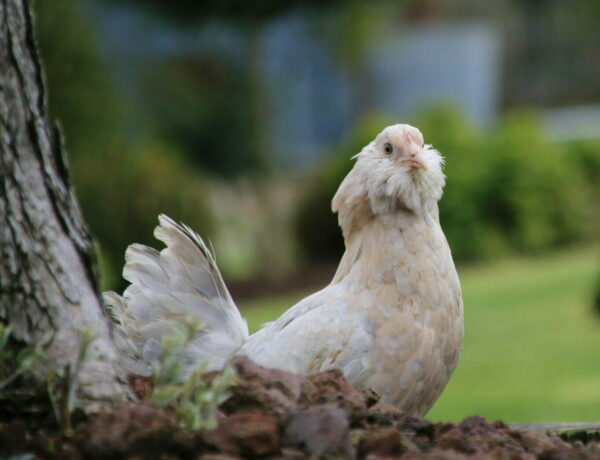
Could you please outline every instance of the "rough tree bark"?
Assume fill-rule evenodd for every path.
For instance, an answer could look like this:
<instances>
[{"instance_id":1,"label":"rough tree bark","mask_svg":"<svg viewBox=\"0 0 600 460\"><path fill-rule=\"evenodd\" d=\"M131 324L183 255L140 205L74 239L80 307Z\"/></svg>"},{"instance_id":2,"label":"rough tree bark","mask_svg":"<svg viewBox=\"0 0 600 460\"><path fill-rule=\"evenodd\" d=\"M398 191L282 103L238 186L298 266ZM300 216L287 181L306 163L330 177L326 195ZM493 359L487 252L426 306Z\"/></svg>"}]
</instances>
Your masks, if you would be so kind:
<instances>
[{"instance_id":1,"label":"rough tree bark","mask_svg":"<svg viewBox=\"0 0 600 460\"><path fill-rule=\"evenodd\" d=\"M50 127L46 106L42 70L33 35L30 7L27 0L0 0L0 319L12 325L14 339L26 346L40 344L51 359L51 367L62 369L75 366L81 343L81 331L92 328L96 338L91 346L95 355L83 364L78 376L80 383L77 393L89 411L97 409L109 401L122 400L127 397L127 387L119 373L116 350L112 340L110 323L100 298L95 250L82 218L69 178L64 149L59 131Z\"/></svg>"}]
</instances>

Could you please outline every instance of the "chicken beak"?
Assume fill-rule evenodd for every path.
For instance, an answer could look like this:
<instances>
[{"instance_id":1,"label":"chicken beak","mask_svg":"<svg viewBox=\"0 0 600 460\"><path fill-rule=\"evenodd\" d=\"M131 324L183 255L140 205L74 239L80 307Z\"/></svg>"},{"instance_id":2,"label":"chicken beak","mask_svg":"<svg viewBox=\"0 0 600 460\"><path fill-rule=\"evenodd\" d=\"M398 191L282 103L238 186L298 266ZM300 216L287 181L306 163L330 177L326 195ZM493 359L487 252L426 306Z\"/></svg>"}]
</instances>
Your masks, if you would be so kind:
<instances>
[{"instance_id":1,"label":"chicken beak","mask_svg":"<svg viewBox=\"0 0 600 460\"><path fill-rule=\"evenodd\" d=\"M427 170L427 163L422 153L420 152L408 156L402 159L402 162L407 165L412 169L420 169Z\"/></svg>"},{"instance_id":2,"label":"chicken beak","mask_svg":"<svg viewBox=\"0 0 600 460\"><path fill-rule=\"evenodd\" d=\"M420 169L427 170L427 162L424 156L424 146L416 139L414 134L409 131L405 131L404 136L404 154L400 160L400 162L405 164L412 170Z\"/></svg>"}]
</instances>

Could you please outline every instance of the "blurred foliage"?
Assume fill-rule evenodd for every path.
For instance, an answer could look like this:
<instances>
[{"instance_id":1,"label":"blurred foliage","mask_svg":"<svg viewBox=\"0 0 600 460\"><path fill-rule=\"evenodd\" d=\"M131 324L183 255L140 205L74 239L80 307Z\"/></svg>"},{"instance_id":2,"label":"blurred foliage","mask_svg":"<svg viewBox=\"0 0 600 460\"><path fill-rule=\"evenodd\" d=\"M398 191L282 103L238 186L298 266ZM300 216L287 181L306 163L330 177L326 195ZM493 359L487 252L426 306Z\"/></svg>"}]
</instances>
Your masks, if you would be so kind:
<instances>
[{"instance_id":1,"label":"blurred foliage","mask_svg":"<svg viewBox=\"0 0 600 460\"><path fill-rule=\"evenodd\" d=\"M595 206L589 199L581 169L574 161L567 145L550 144L543 138L543 132L532 113L514 113L506 116L500 126L485 145L489 147L489 158L483 180L481 218L487 224L499 229L510 247L525 252L537 251L579 240L586 232L586 206Z\"/></svg>"},{"instance_id":2,"label":"blurred foliage","mask_svg":"<svg viewBox=\"0 0 600 460\"><path fill-rule=\"evenodd\" d=\"M600 142L559 144L546 142L541 128L532 113L516 112L507 115L492 133L478 132L460 112L448 107L430 109L415 119L415 123L425 134L426 142L430 143L446 157L447 186L440 204L440 219L456 260L460 261L484 259L510 252L532 253L577 242L595 235L599 221L598 196L598 167L600 163ZM374 137L386 123L371 117L361 124L354 139L327 161L314 183L301 200L296 214L295 227L299 244L309 261L337 261L344 249L335 216L330 212L330 202L341 181L353 164L348 160Z\"/></svg>"},{"instance_id":3,"label":"blurred foliage","mask_svg":"<svg viewBox=\"0 0 600 460\"><path fill-rule=\"evenodd\" d=\"M183 57L172 59L164 66L155 66L142 74L138 89L144 96L145 116L156 135L179 147L184 155L197 166L221 176L233 176L240 173L261 170L261 156L251 154L252 128L247 77L234 63L224 58L217 59L206 56L202 58Z\"/></svg>"},{"instance_id":4,"label":"blurred foliage","mask_svg":"<svg viewBox=\"0 0 600 460\"><path fill-rule=\"evenodd\" d=\"M335 49L335 56L338 62L354 72L364 73L364 66L360 57L365 55L367 51L379 37L377 33L383 20L388 20L393 16L383 3L375 9L372 3L358 2L349 2L342 7L325 11L320 11L310 17L312 28L312 33L316 36L324 38L324 43L332 43ZM399 2L389 2L386 6L392 6L391 11L398 10Z\"/></svg>"},{"instance_id":5,"label":"blurred foliage","mask_svg":"<svg viewBox=\"0 0 600 460\"><path fill-rule=\"evenodd\" d=\"M114 93L111 80L101 56L91 22L83 12L83 2L76 0L35 0L34 5L37 37L46 77L51 119L59 119L67 138L67 145L71 157L99 154L104 151L116 134L120 123L121 104Z\"/></svg>"},{"instance_id":6,"label":"blurred foliage","mask_svg":"<svg viewBox=\"0 0 600 460\"><path fill-rule=\"evenodd\" d=\"M595 293L595 296L593 300L593 304L595 311L599 316L600 314L600 282L598 282L597 285L597 289ZM600 275L599 278L600 280Z\"/></svg>"},{"instance_id":7,"label":"blurred foliage","mask_svg":"<svg viewBox=\"0 0 600 460\"><path fill-rule=\"evenodd\" d=\"M169 148L158 143L139 148L136 155L123 155L117 146L113 146L104 156L87 156L73 161L75 184L86 220L90 225L101 246L103 267L109 268L108 274L114 276L123 264L125 248L133 242L158 246L152 235L152 230L157 224L157 215L164 213L191 226L194 230L203 235L210 233L212 218L208 207L205 189L199 175L192 170ZM104 286L114 288L115 279L108 279ZM125 284L121 281L120 288Z\"/></svg>"},{"instance_id":8,"label":"blurred foliage","mask_svg":"<svg viewBox=\"0 0 600 460\"><path fill-rule=\"evenodd\" d=\"M599 148L600 141L596 140L583 140L569 143L569 154L575 163L580 167L582 172L589 187L589 191L592 200L596 203L600 203L600 146Z\"/></svg>"}]
</instances>

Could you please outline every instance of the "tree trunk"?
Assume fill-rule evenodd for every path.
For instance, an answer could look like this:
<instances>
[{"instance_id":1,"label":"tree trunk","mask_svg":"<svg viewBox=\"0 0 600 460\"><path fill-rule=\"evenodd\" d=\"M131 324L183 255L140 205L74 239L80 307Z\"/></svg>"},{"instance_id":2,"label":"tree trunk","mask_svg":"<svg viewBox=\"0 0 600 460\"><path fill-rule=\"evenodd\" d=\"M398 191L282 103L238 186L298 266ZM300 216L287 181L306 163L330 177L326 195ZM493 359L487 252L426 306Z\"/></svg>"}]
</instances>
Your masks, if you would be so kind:
<instances>
[{"instance_id":1,"label":"tree trunk","mask_svg":"<svg viewBox=\"0 0 600 460\"><path fill-rule=\"evenodd\" d=\"M120 375L108 317L100 297L95 250L82 218L69 178L64 149L59 130L50 127L47 113L42 71L34 40L30 10L27 0L0 0L0 319L13 326L13 337L22 346L41 346L50 359L48 367L51 371L77 373L74 377L79 383L76 393L87 410L96 410L109 401L122 400L128 396L127 386ZM93 331L95 339L90 346L94 353L78 367L82 336L84 330ZM42 382L46 376L38 376Z\"/></svg>"}]
</instances>

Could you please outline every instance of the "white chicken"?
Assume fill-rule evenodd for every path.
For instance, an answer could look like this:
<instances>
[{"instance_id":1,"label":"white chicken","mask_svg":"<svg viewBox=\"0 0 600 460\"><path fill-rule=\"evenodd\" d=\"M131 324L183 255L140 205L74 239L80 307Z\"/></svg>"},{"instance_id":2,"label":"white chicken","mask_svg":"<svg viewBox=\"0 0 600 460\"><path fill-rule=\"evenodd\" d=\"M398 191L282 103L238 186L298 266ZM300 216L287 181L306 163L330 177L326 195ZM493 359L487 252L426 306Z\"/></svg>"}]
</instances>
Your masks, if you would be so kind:
<instances>
[{"instance_id":1,"label":"white chicken","mask_svg":"<svg viewBox=\"0 0 600 460\"><path fill-rule=\"evenodd\" d=\"M384 401L415 415L425 415L442 392L458 362L463 336L463 307L459 281L448 245L439 223L438 204L445 182L440 154L424 142L421 132L413 126L398 124L386 128L355 157L357 161L338 189L332 204L343 232L346 249L336 273L329 285L299 302L275 321L249 336L247 326L230 296L212 256L200 237L187 227L161 215L154 235L167 245L161 252L135 243L128 248L123 275L131 283L122 296L112 293L105 293L105 301L115 316L117 338L131 372L143 374L149 373L149 364L160 355L162 337L170 333L172 322L190 318L202 321L203 327L186 350L185 362L189 371L200 362L208 362L211 369L222 368L233 355L246 355L261 365L307 375L338 367L352 384L376 390Z\"/></svg>"}]
</instances>

